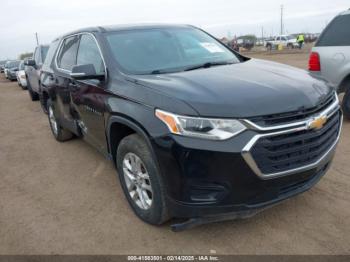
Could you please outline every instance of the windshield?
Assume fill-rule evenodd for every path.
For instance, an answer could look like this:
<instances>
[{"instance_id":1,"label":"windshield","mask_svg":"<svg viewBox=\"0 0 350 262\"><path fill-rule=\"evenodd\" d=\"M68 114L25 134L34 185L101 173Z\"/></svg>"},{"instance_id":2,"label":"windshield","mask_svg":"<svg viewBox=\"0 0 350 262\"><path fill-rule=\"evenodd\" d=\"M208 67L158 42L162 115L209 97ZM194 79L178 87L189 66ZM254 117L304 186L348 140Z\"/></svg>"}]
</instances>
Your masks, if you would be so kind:
<instances>
[{"instance_id":1,"label":"windshield","mask_svg":"<svg viewBox=\"0 0 350 262\"><path fill-rule=\"evenodd\" d=\"M200 30L192 28L160 28L158 29L148 29L132 30L108 33L106 37L115 60L123 69L129 73L134 74L166 73L182 71L195 66L210 63L214 64L223 63L236 63L240 62L236 55L216 40Z\"/></svg>"},{"instance_id":2,"label":"windshield","mask_svg":"<svg viewBox=\"0 0 350 262\"><path fill-rule=\"evenodd\" d=\"M6 68L11 68L18 67L20 62L21 61L10 61L12 62L7 62L6 64Z\"/></svg>"}]
</instances>

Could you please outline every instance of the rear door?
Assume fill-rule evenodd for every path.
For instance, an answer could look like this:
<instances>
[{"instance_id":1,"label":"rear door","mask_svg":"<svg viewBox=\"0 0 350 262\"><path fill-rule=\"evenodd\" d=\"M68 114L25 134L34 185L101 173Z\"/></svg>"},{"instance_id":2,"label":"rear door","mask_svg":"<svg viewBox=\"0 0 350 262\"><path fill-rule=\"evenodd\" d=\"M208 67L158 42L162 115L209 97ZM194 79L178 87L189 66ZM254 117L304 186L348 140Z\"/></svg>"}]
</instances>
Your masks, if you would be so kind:
<instances>
[{"instance_id":1,"label":"rear door","mask_svg":"<svg viewBox=\"0 0 350 262\"><path fill-rule=\"evenodd\" d=\"M321 35L314 48L312 50L320 55L321 67L321 72L322 76L335 85L338 86L345 76L350 73L350 31L349 27L350 23L350 13L348 14L338 16L329 24Z\"/></svg>"},{"instance_id":2,"label":"rear door","mask_svg":"<svg viewBox=\"0 0 350 262\"><path fill-rule=\"evenodd\" d=\"M107 96L106 83L106 67L97 41L93 35L89 33L86 33L81 35L77 56L77 65L83 65L92 64L94 67L97 74L105 75L105 80L88 80L72 81L70 88L73 110L76 113L77 119L85 140L94 146L103 153L107 153L107 148L104 119L105 107L105 100Z\"/></svg>"},{"instance_id":3,"label":"rear door","mask_svg":"<svg viewBox=\"0 0 350 262\"><path fill-rule=\"evenodd\" d=\"M36 64L35 67L31 66L27 66L27 70L26 71L28 78L29 83L32 89L36 92L38 92L38 78L36 70L36 68L40 62L40 49L41 48L37 47L36 48L33 55L33 59L34 59Z\"/></svg>"},{"instance_id":4,"label":"rear door","mask_svg":"<svg viewBox=\"0 0 350 262\"><path fill-rule=\"evenodd\" d=\"M71 102L70 89L72 81L70 74L72 67L76 65L76 57L79 43L80 35L73 35L65 38L61 41L57 56L55 60L56 68L54 83L54 90L55 98L53 102L54 106L55 113L58 118L59 124L68 129L76 134L79 134L77 130L76 116L74 114L71 109Z\"/></svg>"},{"instance_id":5,"label":"rear door","mask_svg":"<svg viewBox=\"0 0 350 262\"><path fill-rule=\"evenodd\" d=\"M42 88L41 92L45 90L48 94L49 93L51 88L54 88L56 79L55 76L54 72L52 68L54 63L55 57L56 52L59 44L60 43L58 39L51 43L45 60L42 67L42 72L40 76L41 90Z\"/></svg>"}]
</instances>

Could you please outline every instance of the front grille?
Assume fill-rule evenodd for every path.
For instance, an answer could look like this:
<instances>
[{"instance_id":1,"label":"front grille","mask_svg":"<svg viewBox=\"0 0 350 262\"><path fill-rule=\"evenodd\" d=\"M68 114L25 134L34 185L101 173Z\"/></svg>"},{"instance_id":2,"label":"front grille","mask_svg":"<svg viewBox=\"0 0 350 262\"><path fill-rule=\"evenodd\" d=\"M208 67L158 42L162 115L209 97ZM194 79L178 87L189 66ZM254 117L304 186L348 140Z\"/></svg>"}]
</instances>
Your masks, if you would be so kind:
<instances>
[{"instance_id":1,"label":"front grille","mask_svg":"<svg viewBox=\"0 0 350 262\"><path fill-rule=\"evenodd\" d=\"M305 130L279 135L260 138L252 148L251 153L255 161L261 172L267 174L280 172L301 167L314 163L324 155L336 141L340 130L340 111L337 111L337 113L333 114L323 128L319 130Z\"/></svg>"},{"instance_id":2,"label":"front grille","mask_svg":"<svg viewBox=\"0 0 350 262\"><path fill-rule=\"evenodd\" d=\"M336 99L336 96L333 92L331 95L327 97L324 101L320 103L315 107L307 109L285 113L269 115L265 116L250 118L249 120L258 125L263 126L269 126L286 124L294 122L301 121L310 117L311 116L323 111L327 108L333 103L334 103Z\"/></svg>"}]
</instances>

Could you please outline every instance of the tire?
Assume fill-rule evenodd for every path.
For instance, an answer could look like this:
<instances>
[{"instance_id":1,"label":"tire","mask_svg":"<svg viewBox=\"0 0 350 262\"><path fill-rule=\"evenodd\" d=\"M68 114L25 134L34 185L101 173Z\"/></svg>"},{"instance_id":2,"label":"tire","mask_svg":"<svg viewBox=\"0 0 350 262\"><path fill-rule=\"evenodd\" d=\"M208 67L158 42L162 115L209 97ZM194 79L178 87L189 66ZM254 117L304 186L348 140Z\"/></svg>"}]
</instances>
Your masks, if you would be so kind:
<instances>
[{"instance_id":1,"label":"tire","mask_svg":"<svg viewBox=\"0 0 350 262\"><path fill-rule=\"evenodd\" d=\"M30 97L32 101L36 101L39 100L39 96L37 92L36 94L36 92L32 90L30 83L28 80L28 77L27 80L27 87L29 94Z\"/></svg>"},{"instance_id":2,"label":"tire","mask_svg":"<svg viewBox=\"0 0 350 262\"><path fill-rule=\"evenodd\" d=\"M68 130L62 127L59 123L55 114L54 108L50 99L47 101L48 109L48 118L51 130L53 135L57 141L62 142L69 140L73 138L74 134Z\"/></svg>"},{"instance_id":3,"label":"tire","mask_svg":"<svg viewBox=\"0 0 350 262\"><path fill-rule=\"evenodd\" d=\"M165 188L161 178L161 176L155 160L146 142L137 134L133 134L124 138L120 143L117 149L116 164L117 162L117 169L121 185L125 195L131 207L136 215L145 222L154 225L160 225L169 219L167 211L167 207L165 199ZM132 161L127 160L136 156L142 161L137 165L137 161L133 162L138 166L143 177L137 176L140 181L135 180L135 183L130 183L131 179L128 179L126 173L130 170L125 163L129 163L130 168ZM147 203L142 207L140 206L142 202L141 199L151 199L151 203ZM128 187L133 189L135 201L131 196L132 192L129 192ZM144 191L140 192L143 197L140 198L140 194L137 188ZM152 189L150 190L144 189L144 186Z\"/></svg>"},{"instance_id":4,"label":"tire","mask_svg":"<svg viewBox=\"0 0 350 262\"><path fill-rule=\"evenodd\" d=\"M350 88L349 86L346 90L345 94L343 98L342 105L342 110L345 117L349 120L350 120Z\"/></svg>"}]
</instances>

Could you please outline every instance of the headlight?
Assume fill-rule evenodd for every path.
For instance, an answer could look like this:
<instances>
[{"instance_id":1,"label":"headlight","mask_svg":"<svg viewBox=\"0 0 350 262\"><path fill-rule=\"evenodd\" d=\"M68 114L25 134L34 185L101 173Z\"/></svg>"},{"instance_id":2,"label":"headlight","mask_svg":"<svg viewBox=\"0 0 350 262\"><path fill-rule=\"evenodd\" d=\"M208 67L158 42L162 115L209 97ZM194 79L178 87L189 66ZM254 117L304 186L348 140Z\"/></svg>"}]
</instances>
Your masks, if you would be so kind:
<instances>
[{"instance_id":1,"label":"headlight","mask_svg":"<svg viewBox=\"0 0 350 262\"><path fill-rule=\"evenodd\" d=\"M162 121L166 124L171 133L179 135L215 140L224 140L232 137L246 130L246 128L239 120L227 119L214 119L194 117L190 117L177 115L157 109L155 115Z\"/></svg>"}]
</instances>

